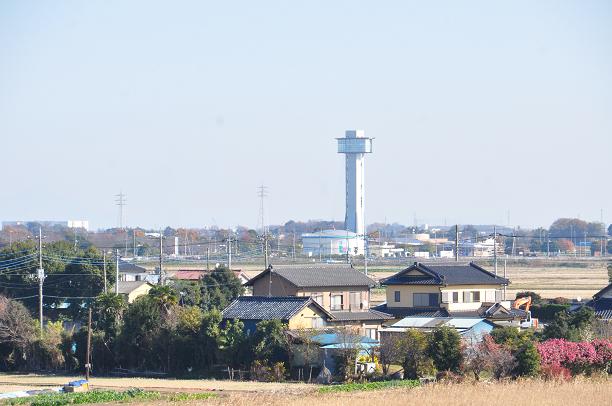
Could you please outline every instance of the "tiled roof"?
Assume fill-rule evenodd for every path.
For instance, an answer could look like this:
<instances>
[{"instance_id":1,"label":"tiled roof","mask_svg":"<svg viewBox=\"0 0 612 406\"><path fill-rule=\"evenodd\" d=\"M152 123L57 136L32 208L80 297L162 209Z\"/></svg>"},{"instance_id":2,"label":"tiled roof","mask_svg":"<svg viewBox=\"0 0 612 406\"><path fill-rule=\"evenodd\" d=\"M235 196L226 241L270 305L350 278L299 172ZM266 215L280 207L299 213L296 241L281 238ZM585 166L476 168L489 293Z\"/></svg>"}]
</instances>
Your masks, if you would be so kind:
<instances>
[{"instance_id":1,"label":"tiled roof","mask_svg":"<svg viewBox=\"0 0 612 406\"><path fill-rule=\"evenodd\" d=\"M330 312L334 317L333 321L346 321L375 320L379 321L390 320L394 318L392 315L378 311L373 309L370 309L366 311L346 311Z\"/></svg>"},{"instance_id":2,"label":"tiled roof","mask_svg":"<svg viewBox=\"0 0 612 406\"><path fill-rule=\"evenodd\" d=\"M602 297L603 296L611 290L612 290L612 283L610 283L610 284L602 289L594 295L593 296L594 299L597 299Z\"/></svg>"},{"instance_id":3,"label":"tiled roof","mask_svg":"<svg viewBox=\"0 0 612 406\"><path fill-rule=\"evenodd\" d=\"M132 292L136 289L143 285L148 284L148 282L144 281L119 281L118 289L118 293L121 294L128 294Z\"/></svg>"},{"instance_id":4,"label":"tiled roof","mask_svg":"<svg viewBox=\"0 0 612 406\"><path fill-rule=\"evenodd\" d=\"M612 298L597 298L599 299L594 299L585 304L594 309L595 315L599 318L606 320L612 320Z\"/></svg>"},{"instance_id":5,"label":"tiled roof","mask_svg":"<svg viewBox=\"0 0 612 406\"><path fill-rule=\"evenodd\" d=\"M396 318L411 317L449 317L449 313L445 309L436 307L410 308L398 308L388 307L386 303L373 307L372 309L380 312L392 315Z\"/></svg>"},{"instance_id":6,"label":"tiled roof","mask_svg":"<svg viewBox=\"0 0 612 406\"><path fill-rule=\"evenodd\" d=\"M483 285L504 285L510 283L507 279L497 276L490 272L473 263L465 264L461 265L457 264L444 264L426 265L418 262L381 282L382 285L470 285L474 284ZM421 275L408 275L409 272L417 270Z\"/></svg>"},{"instance_id":7,"label":"tiled roof","mask_svg":"<svg viewBox=\"0 0 612 406\"><path fill-rule=\"evenodd\" d=\"M241 296L232 302L222 313L224 319L263 320L267 320L278 319L283 321L287 321L307 306L314 305L331 318L331 315L309 297L278 296L276 297L254 296Z\"/></svg>"},{"instance_id":8,"label":"tiled roof","mask_svg":"<svg viewBox=\"0 0 612 406\"><path fill-rule=\"evenodd\" d=\"M119 272L122 273L146 273L149 271L148 270L142 267L126 261L119 261Z\"/></svg>"},{"instance_id":9,"label":"tiled roof","mask_svg":"<svg viewBox=\"0 0 612 406\"><path fill-rule=\"evenodd\" d=\"M255 277L244 285L251 286L255 281L268 275L271 269L274 274L281 277L298 288L307 287L371 287L375 286L375 281L371 279L361 272L353 268L348 264L318 264L314 265L292 265L272 266Z\"/></svg>"}]
</instances>

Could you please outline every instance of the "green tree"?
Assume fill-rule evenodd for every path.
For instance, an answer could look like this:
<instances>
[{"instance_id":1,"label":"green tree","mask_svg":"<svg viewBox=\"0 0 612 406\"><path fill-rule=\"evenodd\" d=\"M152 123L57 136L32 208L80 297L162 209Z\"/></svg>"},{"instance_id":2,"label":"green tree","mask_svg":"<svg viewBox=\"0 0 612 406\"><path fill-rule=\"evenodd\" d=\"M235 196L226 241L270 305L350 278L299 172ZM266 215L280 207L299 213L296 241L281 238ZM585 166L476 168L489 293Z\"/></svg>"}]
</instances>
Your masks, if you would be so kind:
<instances>
[{"instance_id":1,"label":"green tree","mask_svg":"<svg viewBox=\"0 0 612 406\"><path fill-rule=\"evenodd\" d=\"M212 309L205 313L203 319L201 327L201 346L203 353L204 362L207 368L212 368L213 364L219 359L220 355L218 350L221 339L222 330L221 328L222 316L219 310L215 309Z\"/></svg>"},{"instance_id":2,"label":"green tree","mask_svg":"<svg viewBox=\"0 0 612 406\"><path fill-rule=\"evenodd\" d=\"M184 306L200 306L201 302L201 290L199 284L189 281L184 281L178 280L173 282L171 286L176 293L179 301L179 305Z\"/></svg>"},{"instance_id":3,"label":"green tree","mask_svg":"<svg viewBox=\"0 0 612 406\"><path fill-rule=\"evenodd\" d=\"M428 338L428 354L433 361L434 365L438 371L446 371L459 372L463 360L463 356L461 342L461 338L458 332L454 329L444 325L443 327L435 328Z\"/></svg>"},{"instance_id":4,"label":"green tree","mask_svg":"<svg viewBox=\"0 0 612 406\"><path fill-rule=\"evenodd\" d=\"M230 304L234 299L243 294L244 289L239 278L237 278L233 272L224 267L219 267L212 272L208 273L200 280L201 296L201 307L205 310L209 310L214 308L222 310Z\"/></svg>"},{"instance_id":5,"label":"green tree","mask_svg":"<svg viewBox=\"0 0 612 406\"><path fill-rule=\"evenodd\" d=\"M552 322L545 326L543 333L544 339L561 338L572 341L580 341L590 334L594 318L594 310L588 307L584 306L578 310L571 313L567 311L561 311L556 313Z\"/></svg>"},{"instance_id":6,"label":"green tree","mask_svg":"<svg viewBox=\"0 0 612 406\"><path fill-rule=\"evenodd\" d=\"M269 364L273 364L279 362L289 362L288 344L286 332L287 326L283 324L280 320L263 320L257 324L256 329L251 338L251 343L254 359L262 361Z\"/></svg>"},{"instance_id":7,"label":"green tree","mask_svg":"<svg viewBox=\"0 0 612 406\"><path fill-rule=\"evenodd\" d=\"M432 359L428 357L427 348L428 350L428 343L427 336L422 332L415 329L408 329L402 334L400 348L401 346L403 356L402 365L404 369L404 379L416 379L424 375L432 372L431 363L432 363Z\"/></svg>"},{"instance_id":8,"label":"green tree","mask_svg":"<svg viewBox=\"0 0 612 406\"><path fill-rule=\"evenodd\" d=\"M94 304L94 325L96 329L104 332L107 339L115 339L119 334L123 318L123 314L127 307L127 303L124 296L111 293L104 293L98 296Z\"/></svg>"},{"instance_id":9,"label":"green tree","mask_svg":"<svg viewBox=\"0 0 612 406\"><path fill-rule=\"evenodd\" d=\"M227 321L222 333L222 344L220 347L222 358L230 367L235 368L246 366L246 361L248 358L248 343L247 337L244 332L244 324L239 320Z\"/></svg>"},{"instance_id":10,"label":"green tree","mask_svg":"<svg viewBox=\"0 0 612 406\"><path fill-rule=\"evenodd\" d=\"M535 344L531 341L524 341L514 355L518 364L515 369L515 374L521 376L537 376L540 369L540 357Z\"/></svg>"}]
</instances>

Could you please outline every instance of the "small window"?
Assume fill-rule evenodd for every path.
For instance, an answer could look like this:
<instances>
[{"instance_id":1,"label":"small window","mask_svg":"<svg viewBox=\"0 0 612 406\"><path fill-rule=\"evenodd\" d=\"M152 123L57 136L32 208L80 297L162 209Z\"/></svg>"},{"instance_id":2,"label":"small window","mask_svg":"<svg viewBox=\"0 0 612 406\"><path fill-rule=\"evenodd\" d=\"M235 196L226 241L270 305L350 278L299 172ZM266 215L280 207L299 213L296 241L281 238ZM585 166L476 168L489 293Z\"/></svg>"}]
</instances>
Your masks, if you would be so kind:
<instances>
[{"instance_id":1,"label":"small window","mask_svg":"<svg viewBox=\"0 0 612 406\"><path fill-rule=\"evenodd\" d=\"M400 302L401 300L401 296L400 291L395 291L394 294L394 301L396 302Z\"/></svg>"},{"instance_id":2,"label":"small window","mask_svg":"<svg viewBox=\"0 0 612 406\"><path fill-rule=\"evenodd\" d=\"M464 291L463 294L463 303L470 303L472 302L470 292L468 291Z\"/></svg>"},{"instance_id":3,"label":"small window","mask_svg":"<svg viewBox=\"0 0 612 406\"><path fill-rule=\"evenodd\" d=\"M343 308L343 295L341 294L336 294L331 296L331 310L334 311L342 310Z\"/></svg>"},{"instance_id":4,"label":"small window","mask_svg":"<svg viewBox=\"0 0 612 406\"><path fill-rule=\"evenodd\" d=\"M319 304L319 305L323 306L323 297L322 293L313 293L311 296L313 300Z\"/></svg>"},{"instance_id":5,"label":"small window","mask_svg":"<svg viewBox=\"0 0 612 406\"><path fill-rule=\"evenodd\" d=\"M361 297L360 292L350 292L349 295L350 305L350 309L351 309L355 310L360 308L360 302Z\"/></svg>"},{"instance_id":6,"label":"small window","mask_svg":"<svg viewBox=\"0 0 612 406\"><path fill-rule=\"evenodd\" d=\"M458 303L459 301L459 292L452 292L452 302L454 303Z\"/></svg>"},{"instance_id":7,"label":"small window","mask_svg":"<svg viewBox=\"0 0 612 406\"><path fill-rule=\"evenodd\" d=\"M480 291L473 291L472 294L472 298L473 302L480 302Z\"/></svg>"},{"instance_id":8,"label":"small window","mask_svg":"<svg viewBox=\"0 0 612 406\"><path fill-rule=\"evenodd\" d=\"M324 322L322 318L320 317L316 317L311 319L311 324L312 328L314 328L319 329L324 327Z\"/></svg>"},{"instance_id":9,"label":"small window","mask_svg":"<svg viewBox=\"0 0 612 406\"><path fill-rule=\"evenodd\" d=\"M366 328L365 331L365 335L370 338L374 340L378 339L377 338L377 329L375 328Z\"/></svg>"}]
</instances>

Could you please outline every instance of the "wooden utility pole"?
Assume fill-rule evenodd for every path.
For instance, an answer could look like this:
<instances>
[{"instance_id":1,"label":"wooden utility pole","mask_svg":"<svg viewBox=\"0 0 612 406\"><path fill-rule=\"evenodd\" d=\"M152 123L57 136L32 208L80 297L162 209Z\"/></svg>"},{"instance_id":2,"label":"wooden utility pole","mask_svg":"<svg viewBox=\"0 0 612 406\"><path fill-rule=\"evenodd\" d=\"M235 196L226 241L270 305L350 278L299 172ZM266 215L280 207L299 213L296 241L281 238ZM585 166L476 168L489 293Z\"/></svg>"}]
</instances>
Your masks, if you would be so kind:
<instances>
[{"instance_id":1,"label":"wooden utility pole","mask_svg":"<svg viewBox=\"0 0 612 406\"><path fill-rule=\"evenodd\" d=\"M158 284L163 286L164 285L163 274L163 268L162 270L163 262L163 235L161 230L160 229L159 246L159 277Z\"/></svg>"},{"instance_id":2,"label":"wooden utility pole","mask_svg":"<svg viewBox=\"0 0 612 406\"><path fill-rule=\"evenodd\" d=\"M88 328L87 343L86 354L85 373L85 377L88 382L90 377L91 363L91 347L92 325L92 309L90 303L88 314Z\"/></svg>"},{"instance_id":3,"label":"wooden utility pole","mask_svg":"<svg viewBox=\"0 0 612 406\"><path fill-rule=\"evenodd\" d=\"M496 231L496 226L494 226L493 231L493 235L494 243L493 241L494 249L494 272L496 276L497 274L498 267L497 256L497 250Z\"/></svg>"}]
</instances>

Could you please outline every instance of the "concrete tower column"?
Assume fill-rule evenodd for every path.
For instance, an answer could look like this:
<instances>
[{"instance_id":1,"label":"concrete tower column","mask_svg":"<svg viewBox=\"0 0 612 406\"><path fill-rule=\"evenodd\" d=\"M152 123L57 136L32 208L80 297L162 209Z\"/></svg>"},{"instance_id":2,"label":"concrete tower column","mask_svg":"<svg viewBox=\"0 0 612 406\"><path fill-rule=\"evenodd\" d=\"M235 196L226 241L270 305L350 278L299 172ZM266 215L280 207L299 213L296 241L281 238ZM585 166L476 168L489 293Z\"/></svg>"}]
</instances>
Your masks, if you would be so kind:
<instances>
[{"instance_id":1,"label":"concrete tower column","mask_svg":"<svg viewBox=\"0 0 612 406\"><path fill-rule=\"evenodd\" d=\"M346 203L345 228L360 235L365 235L365 207L364 184L365 170L364 166L365 160L365 153L372 153L372 138L365 137L365 132L362 130L346 130L344 138L338 138L338 153L342 153L346 155Z\"/></svg>"}]
</instances>

